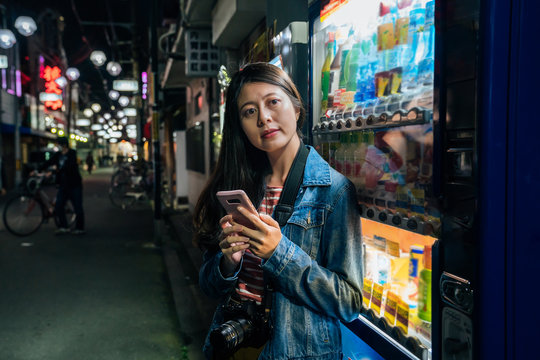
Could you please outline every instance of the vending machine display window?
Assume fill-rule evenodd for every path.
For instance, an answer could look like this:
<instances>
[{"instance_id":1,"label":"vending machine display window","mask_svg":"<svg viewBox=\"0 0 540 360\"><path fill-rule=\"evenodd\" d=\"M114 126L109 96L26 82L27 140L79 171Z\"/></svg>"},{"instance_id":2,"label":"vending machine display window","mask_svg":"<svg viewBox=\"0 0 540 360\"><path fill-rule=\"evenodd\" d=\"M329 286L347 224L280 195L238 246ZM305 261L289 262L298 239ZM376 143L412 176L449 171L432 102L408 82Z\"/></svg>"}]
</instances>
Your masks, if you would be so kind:
<instances>
[{"instance_id":1,"label":"vending machine display window","mask_svg":"<svg viewBox=\"0 0 540 360\"><path fill-rule=\"evenodd\" d=\"M392 343L407 350L411 356L430 359L432 349L432 248L441 235L441 215L434 174L438 165L434 157L434 136L433 111L435 29L434 24L434 1L427 0L350 1L321 6L320 16L311 20L311 104L314 147L329 164L355 184L362 217L363 269L363 309L360 319ZM466 174L470 169L470 154L456 154L453 166L457 169L456 174Z\"/></svg>"}]
</instances>

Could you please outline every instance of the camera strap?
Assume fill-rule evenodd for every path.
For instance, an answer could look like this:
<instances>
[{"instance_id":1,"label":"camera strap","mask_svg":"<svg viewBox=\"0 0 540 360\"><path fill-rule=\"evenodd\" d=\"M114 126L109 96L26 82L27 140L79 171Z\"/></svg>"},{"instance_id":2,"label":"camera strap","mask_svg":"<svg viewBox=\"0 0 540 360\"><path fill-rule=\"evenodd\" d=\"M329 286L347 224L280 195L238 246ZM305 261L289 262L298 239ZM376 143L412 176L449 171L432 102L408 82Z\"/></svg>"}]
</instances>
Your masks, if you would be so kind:
<instances>
[{"instance_id":1,"label":"camera strap","mask_svg":"<svg viewBox=\"0 0 540 360\"><path fill-rule=\"evenodd\" d=\"M279 201L274 210L274 219L279 223L280 227L286 226L285 225L292 214L294 207L294 203L299 189L303 179L304 170L308 155L310 150L300 141L299 149L292 164L286 179L284 185Z\"/></svg>"}]
</instances>

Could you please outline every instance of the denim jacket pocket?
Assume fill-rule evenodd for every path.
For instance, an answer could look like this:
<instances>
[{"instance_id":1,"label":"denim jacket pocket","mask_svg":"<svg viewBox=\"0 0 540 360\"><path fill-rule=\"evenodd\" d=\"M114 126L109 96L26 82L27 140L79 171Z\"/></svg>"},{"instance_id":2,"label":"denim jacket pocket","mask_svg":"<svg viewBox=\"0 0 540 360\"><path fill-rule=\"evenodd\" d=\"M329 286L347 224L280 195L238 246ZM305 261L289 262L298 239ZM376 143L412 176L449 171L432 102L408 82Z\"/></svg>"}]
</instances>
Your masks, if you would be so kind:
<instances>
[{"instance_id":1,"label":"denim jacket pocket","mask_svg":"<svg viewBox=\"0 0 540 360\"><path fill-rule=\"evenodd\" d=\"M287 225L288 230L286 234L289 239L299 246L314 260L317 256L321 234L325 218L325 209L321 207L307 206L298 206L289 219Z\"/></svg>"}]
</instances>

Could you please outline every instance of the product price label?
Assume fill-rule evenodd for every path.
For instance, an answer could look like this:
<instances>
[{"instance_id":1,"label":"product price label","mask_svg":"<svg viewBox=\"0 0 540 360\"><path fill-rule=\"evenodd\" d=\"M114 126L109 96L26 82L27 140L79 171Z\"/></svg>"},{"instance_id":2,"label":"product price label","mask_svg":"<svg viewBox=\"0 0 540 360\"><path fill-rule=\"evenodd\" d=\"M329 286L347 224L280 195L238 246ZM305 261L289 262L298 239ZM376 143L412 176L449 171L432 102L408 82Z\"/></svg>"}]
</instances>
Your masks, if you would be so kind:
<instances>
[{"instance_id":1,"label":"product price label","mask_svg":"<svg viewBox=\"0 0 540 360\"><path fill-rule=\"evenodd\" d=\"M362 292L363 298L363 304L365 308L369 308L371 297L373 281L369 279L365 278L364 279Z\"/></svg>"},{"instance_id":2,"label":"product price label","mask_svg":"<svg viewBox=\"0 0 540 360\"><path fill-rule=\"evenodd\" d=\"M371 302L371 308L375 311L377 315L380 315L382 303L383 290L383 286L379 284L375 283L373 285L373 292Z\"/></svg>"},{"instance_id":3,"label":"product price label","mask_svg":"<svg viewBox=\"0 0 540 360\"><path fill-rule=\"evenodd\" d=\"M398 299L397 295L390 291L389 291L387 295L387 299L386 300L384 316L392 326L395 324L397 309L397 305Z\"/></svg>"},{"instance_id":4,"label":"product price label","mask_svg":"<svg viewBox=\"0 0 540 360\"><path fill-rule=\"evenodd\" d=\"M396 324L404 333L406 336L408 333L408 327L409 309L409 305L406 303L400 298L398 301L396 320Z\"/></svg>"}]
</instances>

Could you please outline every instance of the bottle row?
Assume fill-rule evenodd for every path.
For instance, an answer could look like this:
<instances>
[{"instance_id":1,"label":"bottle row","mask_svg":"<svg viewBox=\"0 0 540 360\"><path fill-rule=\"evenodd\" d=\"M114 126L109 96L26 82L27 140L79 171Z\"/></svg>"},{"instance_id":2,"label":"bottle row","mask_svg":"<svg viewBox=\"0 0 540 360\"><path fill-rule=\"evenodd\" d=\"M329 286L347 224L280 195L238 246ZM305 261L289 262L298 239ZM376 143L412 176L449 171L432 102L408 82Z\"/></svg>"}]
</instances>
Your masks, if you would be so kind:
<instances>
[{"instance_id":1,"label":"bottle row","mask_svg":"<svg viewBox=\"0 0 540 360\"><path fill-rule=\"evenodd\" d=\"M426 245L415 243L409 246L402 241L376 235L372 237L363 236L364 248L364 280L362 288L364 316L380 329L421 358L424 352L431 347L432 317L431 297L432 293L432 261L431 254L432 244L429 240Z\"/></svg>"},{"instance_id":2,"label":"bottle row","mask_svg":"<svg viewBox=\"0 0 540 360\"><path fill-rule=\"evenodd\" d=\"M418 108L414 108L408 111L400 109L392 113L369 114L365 117L353 111L346 111L338 113L328 119L323 120L318 124L313 127L313 132L317 133L346 131L373 128L380 128L418 124L422 124L430 121L429 112Z\"/></svg>"},{"instance_id":3,"label":"bottle row","mask_svg":"<svg viewBox=\"0 0 540 360\"><path fill-rule=\"evenodd\" d=\"M385 100L389 97L416 92L419 87L433 87L435 29L434 28L434 1L415 0L407 1L386 0L381 2L378 13L374 13L370 20L364 24L346 24L340 27L328 29L326 35L326 51L321 68L321 116L329 117L329 112L338 107L361 103L368 107L371 102Z\"/></svg>"},{"instance_id":4,"label":"bottle row","mask_svg":"<svg viewBox=\"0 0 540 360\"><path fill-rule=\"evenodd\" d=\"M441 228L440 219L432 218L425 219L416 215L407 215L400 212L396 212L386 208L379 208L375 206L360 203L360 215L365 218L381 223L386 224L423 235L432 236L438 238L440 237L440 232Z\"/></svg>"}]
</instances>

